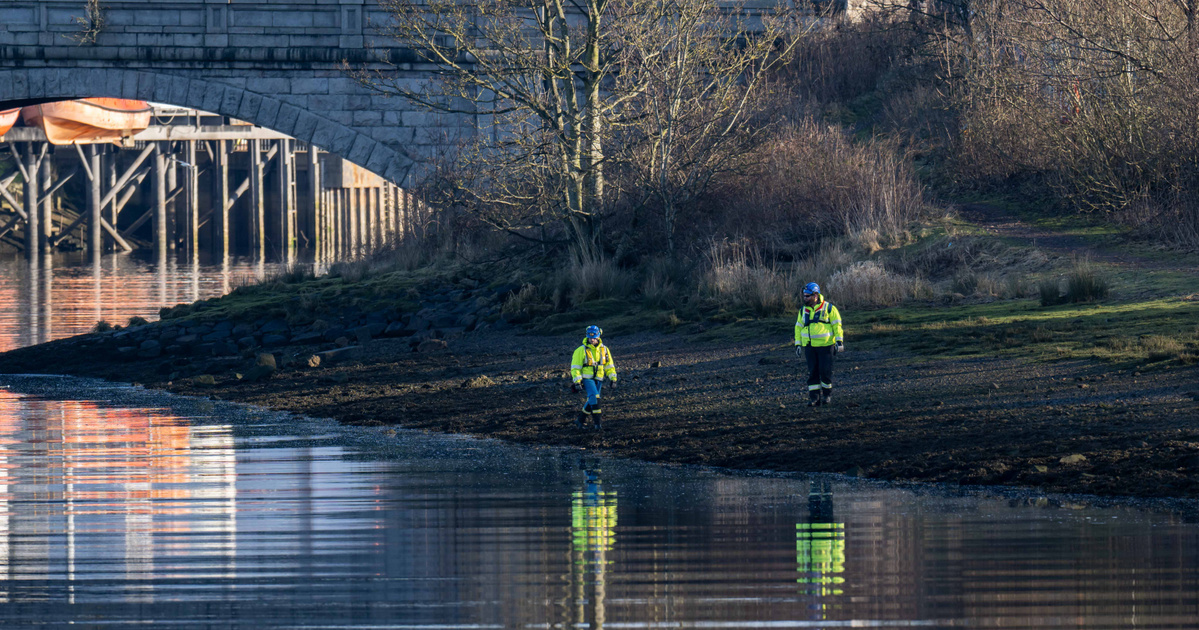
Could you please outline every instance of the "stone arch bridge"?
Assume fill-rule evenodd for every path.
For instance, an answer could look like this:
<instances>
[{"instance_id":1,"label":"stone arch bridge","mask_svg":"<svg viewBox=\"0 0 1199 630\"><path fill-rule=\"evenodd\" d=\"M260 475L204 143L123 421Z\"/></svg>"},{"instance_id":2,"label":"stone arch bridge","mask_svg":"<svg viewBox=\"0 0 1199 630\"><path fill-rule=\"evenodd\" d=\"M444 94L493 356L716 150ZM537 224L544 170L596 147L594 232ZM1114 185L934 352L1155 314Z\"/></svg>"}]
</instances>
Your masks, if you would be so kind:
<instances>
[{"instance_id":1,"label":"stone arch bridge","mask_svg":"<svg viewBox=\"0 0 1199 630\"><path fill-rule=\"evenodd\" d=\"M371 26L386 24L388 17L375 0L97 0L104 14L103 28L86 34L87 0L0 0L0 109L42 101L104 96L145 100L199 109L244 120L317 146L403 186L415 157L430 155L447 138L469 137L478 128L473 116L442 116L416 109L402 99L373 94L350 79L341 68L343 60L358 64L376 59L374 51L384 51L396 60L405 56ZM867 0L812 0L815 7L825 3L854 15ZM431 78L430 69L409 63L405 79L418 82Z\"/></svg>"},{"instance_id":2,"label":"stone arch bridge","mask_svg":"<svg viewBox=\"0 0 1199 630\"><path fill-rule=\"evenodd\" d=\"M100 0L105 23L86 44L86 0L3 0L0 4L0 110L38 102L100 96L146 100L199 109L244 120L312 144L401 184L411 169L413 155L428 154L445 138L474 133L475 121L468 117L447 118L416 110L400 99L371 94L344 73L341 62L360 63L375 59L373 49L388 49L371 25L385 23L386 15L374 0ZM428 69L411 68L412 81L426 80Z\"/></svg>"}]
</instances>

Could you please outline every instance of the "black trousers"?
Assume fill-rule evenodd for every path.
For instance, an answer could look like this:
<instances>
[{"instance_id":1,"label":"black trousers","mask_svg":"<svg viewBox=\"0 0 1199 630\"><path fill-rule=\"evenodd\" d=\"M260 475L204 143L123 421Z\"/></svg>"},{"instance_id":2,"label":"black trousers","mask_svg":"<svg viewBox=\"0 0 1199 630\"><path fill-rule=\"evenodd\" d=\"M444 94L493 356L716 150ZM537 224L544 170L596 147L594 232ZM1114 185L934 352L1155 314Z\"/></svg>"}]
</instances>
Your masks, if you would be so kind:
<instances>
[{"instance_id":1,"label":"black trousers","mask_svg":"<svg viewBox=\"0 0 1199 630\"><path fill-rule=\"evenodd\" d=\"M833 346L815 347L805 345L804 350L805 359L809 370L809 375L807 381L809 392L816 392L822 389L831 389L834 357Z\"/></svg>"}]
</instances>

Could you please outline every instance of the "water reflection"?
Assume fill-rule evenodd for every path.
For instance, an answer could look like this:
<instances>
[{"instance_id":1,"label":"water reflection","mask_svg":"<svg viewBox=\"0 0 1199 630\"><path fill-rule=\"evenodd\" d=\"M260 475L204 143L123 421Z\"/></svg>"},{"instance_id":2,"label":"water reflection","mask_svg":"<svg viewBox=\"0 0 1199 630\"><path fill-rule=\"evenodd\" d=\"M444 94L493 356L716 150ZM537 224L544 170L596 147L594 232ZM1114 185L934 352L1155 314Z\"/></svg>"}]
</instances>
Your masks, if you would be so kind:
<instances>
[{"instance_id":1,"label":"water reflection","mask_svg":"<svg viewBox=\"0 0 1199 630\"><path fill-rule=\"evenodd\" d=\"M70 379L4 377L0 393L0 625L155 622L174 628L759 628L907 627L1080 628L1191 627L1199 614L1199 527L1174 515L1126 508L1053 507L1053 501L957 496L932 489L916 491L825 477L808 479L732 477L708 470L604 460L579 452L520 448L484 441L339 426L329 422Z\"/></svg>"},{"instance_id":2,"label":"water reflection","mask_svg":"<svg viewBox=\"0 0 1199 630\"><path fill-rule=\"evenodd\" d=\"M582 487L572 493L571 514L571 577L573 612L573 623L578 627L603 628L605 617L606 575L610 561L608 554L614 549L617 523L617 492L605 491L599 470L584 470Z\"/></svg>"},{"instance_id":3,"label":"water reflection","mask_svg":"<svg viewBox=\"0 0 1199 630\"><path fill-rule=\"evenodd\" d=\"M834 516L833 495L830 481L825 478L817 478L810 483L808 494L808 520L796 523L796 562L799 575L797 581L801 586L800 592L813 597L815 601L814 608L823 612L828 610L836 597L844 594L846 551L846 538L845 523L837 521Z\"/></svg>"},{"instance_id":4,"label":"water reflection","mask_svg":"<svg viewBox=\"0 0 1199 630\"><path fill-rule=\"evenodd\" d=\"M123 254L108 254L96 264L77 254L49 254L39 263L31 264L18 256L0 260L0 352L88 332L99 321L123 325L134 315L154 322L160 308L224 295L239 286L260 280L278 268L278 264L249 259L222 259L210 264L196 264L165 257L155 262Z\"/></svg>"},{"instance_id":5,"label":"water reflection","mask_svg":"<svg viewBox=\"0 0 1199 630\"><path fill-rule=\"evenodd\" d=\"M102 407L88 401L33 399L0 389L0 602L50 600L76 601L78 583L115 579L127 583L116 596L126 602L153 602L156 578L171 574L174 557L205 556L211 577L231 571L236 547L236 469L229 426L193 427L187 420L155 410ZM155 544L165 536L176 541L170 545ZM197 575L195 565L188 572Z\"/></svg>"}]
</instances>

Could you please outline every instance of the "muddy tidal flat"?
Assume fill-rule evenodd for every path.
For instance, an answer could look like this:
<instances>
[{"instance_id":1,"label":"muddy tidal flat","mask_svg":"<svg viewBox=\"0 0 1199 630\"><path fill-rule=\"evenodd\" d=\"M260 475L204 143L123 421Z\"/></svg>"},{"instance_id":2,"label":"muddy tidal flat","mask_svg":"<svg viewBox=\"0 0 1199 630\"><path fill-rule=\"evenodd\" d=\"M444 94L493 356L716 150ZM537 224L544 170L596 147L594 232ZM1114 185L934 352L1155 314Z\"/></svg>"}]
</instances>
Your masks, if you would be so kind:
<instances>
[{"instance_id":1,"label":"muddy tidal flat","mask_svg":"<svg viewBox=\"0 0 1199 630\"><path fill-rule=\"evenodd\" d=\"M933 360L890 355L883 351L845 352L837 364L833 405L808 409L801 362L779 339L746 343L702 343L685 334L644 333L607 339L619 369L619 387L604 389L604 430L578 429L572 420L583 399L571 392L565 371L577 339L494 331L455 338L446 346L419 352L403 340L371 339L343 357L312 367L303 358L320 349L292 346L276 350L277 370L249 379L258 355L217 358L162 357L130 360L101 350L87 334L0 354L0 371L7 373L61 373L137 383L182 394L242 402L360 425L384 425L497 438L516 443L576 446L610 455L659 462L699 464L735 469L834 473L887 480L1011 486L1054 492L1120 496L1194 498L1199 490L1199 369L1132 374L1087 361L1035 363L999 358Z\"/></svg>"}]
</instances>

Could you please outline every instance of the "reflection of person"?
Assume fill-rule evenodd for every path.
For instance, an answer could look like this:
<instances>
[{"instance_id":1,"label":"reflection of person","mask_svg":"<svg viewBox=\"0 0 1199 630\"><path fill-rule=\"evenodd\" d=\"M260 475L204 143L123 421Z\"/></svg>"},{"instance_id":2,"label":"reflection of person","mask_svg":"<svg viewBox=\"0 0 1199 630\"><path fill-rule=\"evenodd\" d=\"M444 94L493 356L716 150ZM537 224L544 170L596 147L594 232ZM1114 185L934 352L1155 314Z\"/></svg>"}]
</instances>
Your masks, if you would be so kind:
<instances>
[{"instance_id":1,"label":"reflection of person","mask_svg":"<svg viewBox=\"0 0 1199 630\"><path fill-rule=\"evenodd\" d=\"M574 626L582 628L585 624L593 628L602 629L605 619L605 599L606 593L605 576L609 560L606 554L614 548L617 519L617 497L615 491L604 491L599 471L585 470L583 488L572 494L571 524L572 540L572 581L574 586L575 614ZM594 620L588 624L585 606L588 574L593 574L594 597L590 600L594 603Z\"/></svg>"},{"instance_id":2,"label":"reflection of person","mask_svg":"<svg viewBox=\"0 0 1199 630\"><path fill-rule=\"evenodd\" d=\"M838 309L824 299L818 284L810 282L803 289L804 304L798 315L794 331L797 353L801 349L809 370L807 382L810 401L809 406L828 405L831 401L833 362L835 353L844 352L842 320Z\"/></svg>"},{"instance_id":3,"label":"reflection of person","mask_svg":"<svg viewBox=\"0 0 1199 630\"><path fill-rule=\"evenodd\" d=\"M842 595L841 586L845 580L840 574L844 572L845 557L845 523L835 521L831 489L828 480L816 479L811 482L809 493L809 514L807 522L796 523L798 583L806 586L805 591L808 595L823 596ZM819 607L824 608L827 604L821 603Z\"/></svg>"},{"instance_id":4,"label":"reflection of person","mask_svg":"<svg viewBox=\"0 0 1199 630\"><path fill-rule=\"evenodd\" d=\"M577 392L580 381L587 395L587 400L576 419L576 425L580 428L585 428L589 419L596 429L602 429L602 419L600 401L602 387L604 378L609 379L614 388L618 380L611 353L602 341L602 331L597 325L586 328L586 336L581 346L573 352L571 364L572 390Z\"/></svg>"}]
</instances>

